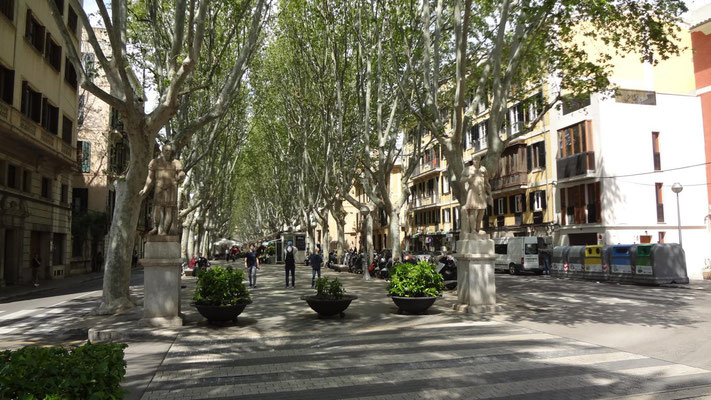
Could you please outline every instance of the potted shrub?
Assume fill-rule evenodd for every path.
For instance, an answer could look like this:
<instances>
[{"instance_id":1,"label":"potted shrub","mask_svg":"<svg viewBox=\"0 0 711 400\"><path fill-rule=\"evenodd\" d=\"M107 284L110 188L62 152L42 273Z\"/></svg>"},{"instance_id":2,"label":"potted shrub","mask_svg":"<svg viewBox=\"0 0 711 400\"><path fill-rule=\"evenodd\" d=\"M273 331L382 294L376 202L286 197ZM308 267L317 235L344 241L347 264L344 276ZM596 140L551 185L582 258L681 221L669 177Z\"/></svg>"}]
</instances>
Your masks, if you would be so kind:
<instances>
[{"instance_id":1,"label":"potted shrub","mask_svg":"<svg viewBox=\"0 0 711 400\"><path fill-rule=\"evenodd\" d=\"M209 323L216 321L237 321L237 317L252 300L250 295L244 284L244 271L230 267L213 266L210 270L199 271L195 293L193 297L194 305L203 317L207 319Z\"/></svg>"},{"instance_id":2,"label":"potted shrub","mask_svg":"<svg viewBox=\"0 0 711 400\"><path fill-rule=\"evenodd\" d=\"M438 296L440 296L444 288L444 282L441 274L437 273L435 265L425 261L422 261L416 264L405 263L394 266L390 275L390 280L388 284L388 292L394 302L398 308L398 312L421 313L425 312L435 301Z\"/></svg>"},{"instance_id":3,"label":"potted shrub","mask_svg":"<svg viewBox=\"0 0 711 400\"><path fill-rule=\"evenodd\" d=\"M312 309L322 316L332 316L340 313L341 318L345 315L344 312L353 300L357 299L357 296L345 294L346 290L343 287L342 283L337 279L330 280L329 278L324 277L316 279L315 286L316 294L302 296L301 298L307 302Z\"/></svg>"}]
</instances>

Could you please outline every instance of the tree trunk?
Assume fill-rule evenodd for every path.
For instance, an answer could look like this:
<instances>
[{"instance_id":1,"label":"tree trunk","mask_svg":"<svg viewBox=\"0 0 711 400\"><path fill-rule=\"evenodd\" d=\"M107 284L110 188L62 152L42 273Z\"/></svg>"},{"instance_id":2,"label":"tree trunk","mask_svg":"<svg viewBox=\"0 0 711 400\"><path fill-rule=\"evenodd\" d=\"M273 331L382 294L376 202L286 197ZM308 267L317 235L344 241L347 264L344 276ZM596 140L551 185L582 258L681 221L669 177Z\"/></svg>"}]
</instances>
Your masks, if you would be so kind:
<instances>
[{"instance_id":1,"label":"tree trunk","mask_svg":"<svg viewBox=\"0 0 711 400\"><path fill-rule=\"evenodd\" d=\"M130 153L129 167L125 180L117 180L115 184L116 192L114 215L108 237L109 243L107 247L103 285L102 303L96 312L101 315L113 314L134 306L129 294L132 253L140 210L141 199L139 193L145 183L148 172L148 165L151 159L153 147L153 136L141 131L136 125L131 126L127 124L127 128L137 131L133 140L129 141Z\"/></svg>"},{"instance_id":2,"label":"tree trunk","mask_svg":"<svg viewBox=\"0 0 711 400\"><path fill-rule=\"evenodd\" d=\"M388 228L390 239L390 246L392 250L392 254L393 260L398 259L400 262L401 254L400 231L400 214L398 209L393 208L393 209L389 214L389 221Z\"/></svg>"},{"instance_id":3,"label":"tree trunk","mask_svg":"<svg viewBox=\"0 0 711 400\"><path fill-rule=\"evenodd\" d=\"M342 256L344 251L345 235L344 228L344 224L341 219L337 218L336 217L337 229L338 240L337 249L337 255L339 260L340 260Z\"/></svg>"},{"instance_id":4,"label":"tree trunk","mask_svg":"<svg viewBox=\"0 0 711 400\"><path fill-rule=\"evenodd\" d=\"M189 231L190 233L190 226L192 222L192 215L188 215L183 222L182 226L181 243L181 256L185 261L189 261L190 257L188 250L188 245L190 236Z\"/></svg>"},{"instance_id":5,"label":"tree trunk","mask_svg":"<svg viewBox=\"0 0 711 400\"><path fill-rule=\"evenodd\" d=\"M196 222L194 222L194 218L191 218L190 226L189 226L187 235L188 235L187 243L187 247L188 257L191 258L195 256L195 232Z\"/></svg>"},{"instance_id":6,"label":"tree trunk","mask_svg":"<svg viewBox=\"0 0 711 400\"><path fill-rule=\"evenodd\" d=\"M322 224L323 234L323 241L324 253L327 254L330 252L330 237L329 220L329 216L330 212L327 208L324 212L324 223Z\"/></svg>"},{"instance_id":7,"label":"tree trunk","mask_svg":"<svg viewBox=\"0 0 711 400\"><path fill-rule=\"evenodd\" d=\"M367 258L364 267L364 280L370 280L370 275L368 269L368 267L374 258L373 237L373 221L372 212L368 212L365 216L365 243L367 251Z\"/></svg>"}]
</instances>

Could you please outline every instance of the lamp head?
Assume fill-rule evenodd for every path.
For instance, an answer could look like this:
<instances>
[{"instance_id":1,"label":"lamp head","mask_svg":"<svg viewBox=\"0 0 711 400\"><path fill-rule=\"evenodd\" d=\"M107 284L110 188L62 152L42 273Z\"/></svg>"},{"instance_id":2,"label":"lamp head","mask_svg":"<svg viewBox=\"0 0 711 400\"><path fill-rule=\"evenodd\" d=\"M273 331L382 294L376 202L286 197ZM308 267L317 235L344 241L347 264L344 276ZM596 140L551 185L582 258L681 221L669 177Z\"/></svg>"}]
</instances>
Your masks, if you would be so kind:
<instances>
[{"instance_id":1,"label":"lamp head","mask_svg":"<svg viewBox=\"0 0 711 400\"><path fill-rule=\"evenodd\" d=\"M679 182L675 182L672 186L671 188L674 193L678 194L683 191L683 187Z\"/></svg>"}]
</instances>

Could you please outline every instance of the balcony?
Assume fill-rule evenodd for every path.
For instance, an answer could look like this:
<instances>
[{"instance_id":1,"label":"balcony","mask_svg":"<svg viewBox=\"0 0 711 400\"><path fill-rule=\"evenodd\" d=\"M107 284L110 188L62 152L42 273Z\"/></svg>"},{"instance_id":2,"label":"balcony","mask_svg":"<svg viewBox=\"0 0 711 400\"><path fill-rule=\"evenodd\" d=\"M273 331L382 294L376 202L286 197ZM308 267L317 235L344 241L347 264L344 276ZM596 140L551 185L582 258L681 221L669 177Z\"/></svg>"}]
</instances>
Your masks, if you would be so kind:
<instances>
[{"instance_id":1,"label":"balcony","mask_svg":"<svg viewBox=\"0 0 711 400\"><path fill-rule=\"evenodd\" d=\"M577 154L570 156L557 159L557 163L558 179L564 179L587 174L589 172L595 170L595 161L594 152L591 151Z\"/></svg>"},{"instance_id":2,"label":"balcony","mask_svg":"<svg viewBox=\"0 0 711 400\"><path fill-rule=\"evenodd\" d=\"M510 174L499 176L498 174L490 181L491 185L492 191L501 190L511 188L519 188L523 186L527 185L527 174L524 170L520 172L515 172Z\"/></svg>"},{"instance_id":3,"label":"balcony","mask_svg":"<svg viewBox=\"0 0 711 400\"><path fill-rule=\"evenodd\" d=\"M416 198L415 197L413 207L417 208L435 205L439 204L439 196L430 196L426 197L421 197L423 198L417 197Z\"/></svg>"},{"instance_id":4,"label":"balcony","mask_svg":"<svg viewBox=\"0 0 711 400\"><path fill-rule=\"evenodd\" d=\"M417 165L413 173L413 178L431 171L437 170L440 166L440 159L432 159L434 160L427 161Z\"/></svg>"},{"instance_id":5,"label":"balcony","mask_svg":"<svg viewBox=\"0 0 711 400\"><path fill-rule=\"evenodd\" d=\"M76 166L76 152L75 148L63 141L61 137L48 132L39 124L31 120L12 107L4 103L0 102L0 127L5 123L9 125L9 132L15 134L19 140L27 143L33 147L43 150L58 160L74 167Z\"/></svg>"}]
</instances>

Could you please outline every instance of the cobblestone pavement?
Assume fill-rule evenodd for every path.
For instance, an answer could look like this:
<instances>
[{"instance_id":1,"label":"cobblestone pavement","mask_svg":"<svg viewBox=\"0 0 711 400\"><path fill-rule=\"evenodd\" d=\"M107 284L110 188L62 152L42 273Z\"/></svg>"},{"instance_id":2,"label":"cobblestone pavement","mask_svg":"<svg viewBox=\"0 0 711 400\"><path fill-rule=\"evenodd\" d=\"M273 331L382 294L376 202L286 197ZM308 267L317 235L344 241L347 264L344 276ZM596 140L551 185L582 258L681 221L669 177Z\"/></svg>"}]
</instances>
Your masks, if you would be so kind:
<instances>
[{"instance_id":1,"label":"cobblestone pavement","mask_svg":"<svg viewBox=\"0 0 711 400\"><path fill-rule=\"evenodd\" d=\"M426 315L399 315L385 291L385 282L378 280L363 282L362 276L324 271L326 275L340 277L349 292L360 296L346 312L345 318L319 318L299 297L310 292L310 269L297 266L297 289L284 289L283 266L265 266L259 274L258 287L252 291L254 299L234 325L209 326L184 303L188 326L174 341L143 395L142 399L213 399L217 398L286 399L473 399L483 398L583 399L631 396L636 399L702 398L711 392L711 371L545 333L507 322L450 311L454 298L453 292L445 294ZM194 288L194 278L184 279L186 295Z\"/></svg>"}]
</instances>

